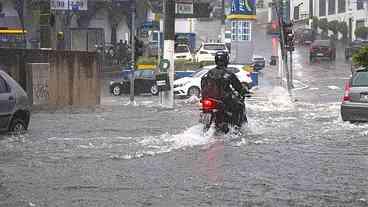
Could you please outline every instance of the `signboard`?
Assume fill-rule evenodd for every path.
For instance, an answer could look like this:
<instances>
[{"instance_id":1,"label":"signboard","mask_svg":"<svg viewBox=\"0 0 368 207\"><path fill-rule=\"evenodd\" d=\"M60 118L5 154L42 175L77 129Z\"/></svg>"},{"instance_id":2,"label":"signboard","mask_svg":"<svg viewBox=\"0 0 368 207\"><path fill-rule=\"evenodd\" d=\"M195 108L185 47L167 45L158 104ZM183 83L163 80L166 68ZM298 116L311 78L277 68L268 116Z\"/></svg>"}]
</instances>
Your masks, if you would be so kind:
<instances>
[{"instance_id":1,"label":"signboard","mask_svg":"<svg viewBox=\"0 0 368 207\"><path fill-rule=\"evenodd\" d=\"M176 0L176 14L192 14L194 13L193 0Z\"/></svg>"},{"instance_id":2,"label":"signboard","mask_svg":"<svg viewBox=\"0 0 368 207\"><path fill-rule=\"evenodd\" d=\"M255 19L256 17L256 0L225 0L225 13L227 17L227 19Z\"/></svg>"},{"instance_id":3,"label":"signboard","mask_svg":"<svg viewBox=\"0 0 368 207\"><path fill-rule=\"evenodd\" d=\"M73 10L73 11L77 10L81 10L85 11L88 10L88 3L87 5L88 0L51 0L50 3L51 10Z\"/></svg>"}]
</instances>

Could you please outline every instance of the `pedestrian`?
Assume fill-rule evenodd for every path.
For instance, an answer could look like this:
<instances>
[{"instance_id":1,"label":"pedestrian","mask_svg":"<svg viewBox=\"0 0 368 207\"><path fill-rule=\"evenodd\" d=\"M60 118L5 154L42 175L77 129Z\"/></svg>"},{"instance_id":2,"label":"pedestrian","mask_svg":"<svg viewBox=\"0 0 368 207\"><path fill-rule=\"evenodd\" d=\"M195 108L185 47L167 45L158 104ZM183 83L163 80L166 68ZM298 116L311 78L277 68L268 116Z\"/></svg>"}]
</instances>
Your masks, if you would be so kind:
<instances>
[{"instance_id":1,"label":"pedestrian","mask_svg":"<svg viewBox=\"0 0 368 207\"><path fill-rule=\"evenodd\" d=\"M126 63L127 55L128 45L127 47L126 40L124 43L123 40L119 40L121 41L118 44L117 50L117 54L118 64L124 64Z\"/></svg>"}]
</instances>

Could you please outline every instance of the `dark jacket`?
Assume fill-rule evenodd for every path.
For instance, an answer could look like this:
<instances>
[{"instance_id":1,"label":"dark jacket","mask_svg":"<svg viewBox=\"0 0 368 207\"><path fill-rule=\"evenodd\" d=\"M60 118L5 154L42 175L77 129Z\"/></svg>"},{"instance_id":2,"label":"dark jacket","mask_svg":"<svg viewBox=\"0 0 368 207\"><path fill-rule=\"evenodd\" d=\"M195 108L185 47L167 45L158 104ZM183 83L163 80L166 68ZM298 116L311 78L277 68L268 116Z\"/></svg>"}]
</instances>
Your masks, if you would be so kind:
<instances>
[{"instance_id":1,"label":"dark jacket","mask_svg":"<svg viewBox=\"0 0 368 207\"><path fill-rule=\"evenodd\" d=\"M232 88L237 91L240 95L244 95L246 92L241 83L235 74L223 68L217 67L213 69L212 69L203 77L201 81L202 89L202 97L224 98L231 95L233 91ZM208 84L208 80L215 80L220 87L220 90L224 91L222 92L212 92L213 88L211 87L207 87L206 85Z\"/></svg>"}]
</instances>

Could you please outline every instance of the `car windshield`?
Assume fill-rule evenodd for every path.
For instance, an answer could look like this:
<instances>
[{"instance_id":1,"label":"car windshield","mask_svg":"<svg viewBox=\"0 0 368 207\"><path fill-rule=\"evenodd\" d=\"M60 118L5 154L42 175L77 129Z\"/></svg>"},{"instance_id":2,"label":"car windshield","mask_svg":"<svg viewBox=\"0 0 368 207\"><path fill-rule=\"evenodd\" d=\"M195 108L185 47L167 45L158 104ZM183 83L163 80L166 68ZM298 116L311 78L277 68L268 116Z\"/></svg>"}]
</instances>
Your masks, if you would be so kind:
<instances>
[{"instance_id":1,"label":"car windshield","mask_svg":"<svg viewBox=\"0 0 368 207\"><path fill-rule=\"evenodd\" d=\"M184 53L189 52L189 50L187 46L178 46L176 47L175 48L175 53Z\"/></svg>"},{"instance_id":2,"label":"car windshield","mask_svg":"<svg viewBox=\"0 0 368 207\"><path fill-rule=\"evenodd\" d=\"M255 61L263 61L264 59L265 58L257 57L259 58L254 58Z\"/></svg>"},{"instance_id":3,"label":"car windshield","mask_svg":"<svg viewBox=\"0 0 368 207\"><path fill-rule=\"evenodd\" d=\"M205 50L226 50L226 46L223 44L205 44L204 47Z\"/></svg>"},{"instance_id":4,"label":"car windshield","mask_svg":"<svg viewBox=\"0 0 368 207\"><path fill-rule=\"evenodd\" d=\"M357 72L354 76L352 80L352 86L355 87L367 87L368 85L368 71L359 71L361 72Z\"/></svg>"},{"instance_id":5,"label":"car windshield","mask_svg":"<svg viewBox=\"0 0 368 207\"><path fill-rule=\"evenodd\" d=\"M147 78L152 78L154 73L154 71L148 70L143 70L142 72L141 70L140 77Z\"/></svg>"},{"instance_id":6,"label":"car windshield","mask_svg":"<svg viewBox=\"0 0 368 207\"><path fill-rule=\"evenodd\" d=\"M201 69L203 70L199 70L193 73L192 76L193 77L197 78L200 77L201 77L209 71L206 69Z\"/></svg>"}]
</instances>

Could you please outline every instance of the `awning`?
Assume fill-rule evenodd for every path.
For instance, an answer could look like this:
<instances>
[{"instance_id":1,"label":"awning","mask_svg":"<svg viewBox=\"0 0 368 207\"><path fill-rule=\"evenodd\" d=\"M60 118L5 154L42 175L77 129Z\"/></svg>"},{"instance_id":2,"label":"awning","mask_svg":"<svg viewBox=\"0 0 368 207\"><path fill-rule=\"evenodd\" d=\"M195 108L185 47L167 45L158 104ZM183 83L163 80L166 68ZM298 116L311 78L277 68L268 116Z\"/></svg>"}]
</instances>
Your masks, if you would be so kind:
<instances>
[{"instance_id":1,"label":"awning","mask_svg":"<svg viewBox=\"0 0 368 207\"><path fill-rule=\"evenodd\" d=\"M23 30L21 29L0 29L0 34L23 34ZM24 29L24 33L27 33L26 29L25 31Z\"/></svg>"}]
</instances>

